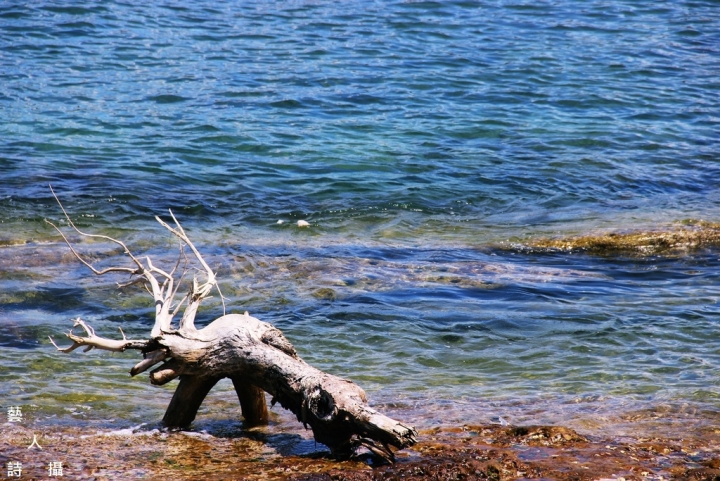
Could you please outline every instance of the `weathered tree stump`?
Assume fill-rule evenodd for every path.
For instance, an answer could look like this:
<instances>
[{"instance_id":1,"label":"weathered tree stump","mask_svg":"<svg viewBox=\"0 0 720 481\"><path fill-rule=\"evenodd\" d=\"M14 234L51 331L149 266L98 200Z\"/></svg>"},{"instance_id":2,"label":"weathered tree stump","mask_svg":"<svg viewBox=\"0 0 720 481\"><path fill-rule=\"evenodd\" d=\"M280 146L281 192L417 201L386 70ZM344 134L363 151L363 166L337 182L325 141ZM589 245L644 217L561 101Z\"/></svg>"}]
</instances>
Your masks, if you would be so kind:
<instances>
[{"instance_id":1,"label":"weathered tree stump","mask_svg":"<svg viewBox=\"0 0 720 481\"><path fill-rule=\"evenodd\" d=\"M246 426L268 423L268 411L265 400L265 391L272 396L271 405L277 403L294 413L299 421L312 429L315 439L324 444L338 457L348 457L362 446L387 460L394 460L392 447L400 449L414 444L417 433L413 428L390 418L369 407L364 391L352 382L323 372L305 363L279 329L246 313L223 315L201 330L195 329L194 320L199 304L218 286L215 276L171 212L174 228L157 218L158 222L176 236L191 250L208 277L202 286L194 278L187 294L175 305L174 301L179 285L175 286L174 271L167 272L154 266L149 258L143 262L132 254L121 241L106 236L82 233L72 222L63 208L66 219L75 231L84 236L103 239L120 245L135 267L113 267L99 271L75 250L61 230L51 223L63 237L77 259L98 275L113 273L129 273L134 280L124 285L143 284L152 294L155 305L155 324L148 340L113 340L96 336L93 329L80 319L76 319L74 327L81 326L87 335L79 336L70 331L67 335L74 343L60 351L69 352L80 347L119 351L134 349L141 350L145 358L129 371L133 376L161 363L149 373L151 384L163 385L179 377L179 383L163 419L164 426L183 429L192 423L205 397L216 383L223 378L230 378L236 391ZM172 327L173 318L184 304L184 311L176 329Z\"/></svg>"}]
</instances>

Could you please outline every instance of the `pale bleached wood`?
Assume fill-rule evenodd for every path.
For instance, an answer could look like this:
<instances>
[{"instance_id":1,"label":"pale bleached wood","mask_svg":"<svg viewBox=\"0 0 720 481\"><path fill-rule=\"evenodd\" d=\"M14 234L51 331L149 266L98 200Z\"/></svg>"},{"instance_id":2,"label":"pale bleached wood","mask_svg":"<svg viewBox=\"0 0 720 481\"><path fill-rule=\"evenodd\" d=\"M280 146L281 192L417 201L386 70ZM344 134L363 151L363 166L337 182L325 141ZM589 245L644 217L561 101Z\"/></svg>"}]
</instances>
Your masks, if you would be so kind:
<instances>
[{"instance_id":1,"label":"pale bleached wood","mask_svg":"<svg viewBox=\"0 0 720 481\"><path fill-rule=\"evenodd\" d=\"M204 398L220 379L230 378L234 385L246 423L250 425L267 423L268 415L264 392L272 397L271 405L278 404L294 413L299 421L312 430L316 440L326 445L339 457L348 457L362 446L388 460L394 460L393 449L400 449L415 444L417 433L414 428L385 416L369 406L365 392L351 381L323 372L304 362L280 330L245 313L223 315L202 329L195 328L194 319L201 302L217 287L217 278L171 212L176 228L157 218L160 223L190 248L208 278L201 284L194 278L188 293L173 307L180 283L173 280L178 264L170 273L156 267L148 257L143 262L131 253L124 243L110 237L87 234L77 229L63 207L67 222L79 235L104 239L120 245L136 267L130 268L121 267L98 270L77 251L58 227L53 224L77 258L97 275L113 273L130 273L133 279L124 285L146 284L156 306L156 319L148 340L115 340L97 336L92 328L78 317L73 327L81 326L87 335L65 334L74 344L62 349L51 339L56 348L63 352L70 352L80 347L113 351L141 350L145 358L130 370L132 376L156 366L149 374L151 384L162 385L180 377L178 386L163 419L165 426L183 428L192 423ZM172 328L172 320L182 303L187 303L177 329Z\"/></svg>"}]
</instances>

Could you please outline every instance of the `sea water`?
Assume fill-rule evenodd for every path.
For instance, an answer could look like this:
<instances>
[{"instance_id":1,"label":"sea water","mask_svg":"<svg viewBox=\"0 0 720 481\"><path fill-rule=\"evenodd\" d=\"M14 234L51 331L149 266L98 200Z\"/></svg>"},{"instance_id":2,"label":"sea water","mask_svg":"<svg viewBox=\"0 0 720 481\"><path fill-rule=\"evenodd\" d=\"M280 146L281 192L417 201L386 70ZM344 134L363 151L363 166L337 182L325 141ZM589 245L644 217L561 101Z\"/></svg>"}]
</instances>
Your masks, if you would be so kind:
<instances>
[{"instance_id":1,"label":"sea water","mask_svg":"<svg viewBox=\"0 0 720 481\"><path fill-rule=\"evenodd\" d=\"M720 251L714 247L651 255L542 251L524 248L534 238L671 227L690 220L720 221L720 11L716 2L359 1L199 2L3 2L0 7L0 394L3 408L20 405L35 423L123 429L160 419L174 387L152 388L145 377L128 378L138 353L58 353L48 338L63 346L73 318L81 317L105 337L147 338L153 323L153 300L140 289L117 289L126 276L95 276L75 259L46 218L63 228L79 251L101 266L130 265L116 244L73 235L52 195L50 184L80 229L124 240L132 251L170 269L177 260L178 245L154 219L171 209L217 274L228 312L248 312L281 328L305 360L323 370L354 380L367 391L372 403L408 423L423 426L491 422L530 423L555 422L592 430L638 418L678 421L678 429L716 421L720 410ZM218 385L197 420L240 417L230 384ZM198 317L201 326L223 313L217 293Z\"/></svg>"}]
</instances>

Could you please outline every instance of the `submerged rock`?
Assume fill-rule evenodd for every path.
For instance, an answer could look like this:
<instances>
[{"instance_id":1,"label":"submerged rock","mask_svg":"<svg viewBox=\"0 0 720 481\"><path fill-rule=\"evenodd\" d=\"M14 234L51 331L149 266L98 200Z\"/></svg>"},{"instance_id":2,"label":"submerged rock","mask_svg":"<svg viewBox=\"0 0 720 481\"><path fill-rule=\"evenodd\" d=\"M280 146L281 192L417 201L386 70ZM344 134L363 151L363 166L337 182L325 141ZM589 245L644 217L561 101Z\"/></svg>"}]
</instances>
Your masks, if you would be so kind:
<instances>
[{"instance_id":1,"label":"submerged rock","mask_svg":"<svg viewBox=\"0 0 720 481\"><path fill-rule=\"evenodd\" d=\"M703 247L720 246L720 223L714 223L703 221L685 221L682 226L664 229L623 232L614 232L559 238L541 238L530 241L525 245L529 248L535 250L562 251L566 252L579 251L600 255L608 255L625 253L639 255L669 254Z\"/></svg>"}]
</instances>

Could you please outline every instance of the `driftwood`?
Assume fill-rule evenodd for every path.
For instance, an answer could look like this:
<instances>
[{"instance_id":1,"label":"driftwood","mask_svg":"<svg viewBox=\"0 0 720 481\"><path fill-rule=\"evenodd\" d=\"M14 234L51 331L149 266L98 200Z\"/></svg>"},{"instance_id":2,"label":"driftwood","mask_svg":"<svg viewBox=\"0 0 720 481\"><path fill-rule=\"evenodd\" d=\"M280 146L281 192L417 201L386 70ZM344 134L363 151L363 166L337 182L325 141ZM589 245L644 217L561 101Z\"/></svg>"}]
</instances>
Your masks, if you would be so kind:
<instances>
[{"instance_id":1,"label":"driftwood","mask_svg":"<svg viewBox=\"0 0 720 481\"><path fill-rule=\"evenodd\" d=\"M390 418L369 407L364 391L352 382L323 372L305 363L280 330L245 313L223 315L202 329L196 329L194 322L198 308L214 289L219 291L215 275L171 212L174 228L156 216L157 221L182 242L180 259L173 270L169 272L154 266L149 257L142 260L132 254L123 242L107 236L85 233L77 229L60 203L69 225L81 236L102 239L118 245L132 262L133 267L115 267L99 270L81 256L58 226L48 221L62 236L76 258L96 274L124 273L131 275L131 281L121 286L144 285L153 298L155 307L155 322L148 340L141 340L114 340L97 336L92 328L79 318L74 321L74 326L84 329L84 335L76 335L71 328L67 336L74 344L62 349L51 339L57 349L67 353L83 346L87 352L94 348L111 351L140 350L144 357L129 373L134 376L159 364L149 374L151 384L163 385L179 377L179 383L163 419L163 425L172 428L183 428L190 425L206 395L220 379L231 378L237 394L246 425L264 424L269 420L264 392L271 394L271 405L278 403L295 414L305 427L310 426L317 441L324 444L339 458L351 456L362 446L389 462L394 459L393 448L399 449L415 444L417 433L413 428ZM184 246L188 247L206 275L205 282L201 284L194 278L190 284L189 292L175 302L183 274L187 271L189 260L184 253ZM175 329L172 321L181 309L182 315ZM177 282L175 277L180 265L184 266Z\"/></svg>"}]
</instances>

